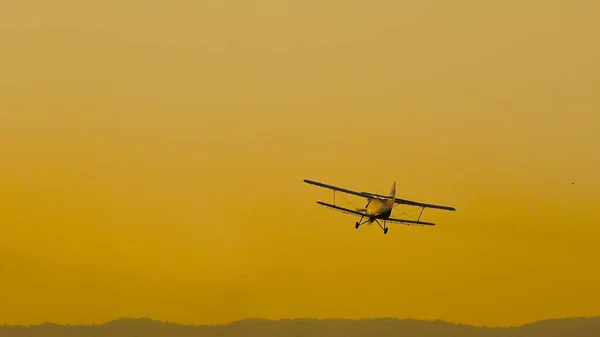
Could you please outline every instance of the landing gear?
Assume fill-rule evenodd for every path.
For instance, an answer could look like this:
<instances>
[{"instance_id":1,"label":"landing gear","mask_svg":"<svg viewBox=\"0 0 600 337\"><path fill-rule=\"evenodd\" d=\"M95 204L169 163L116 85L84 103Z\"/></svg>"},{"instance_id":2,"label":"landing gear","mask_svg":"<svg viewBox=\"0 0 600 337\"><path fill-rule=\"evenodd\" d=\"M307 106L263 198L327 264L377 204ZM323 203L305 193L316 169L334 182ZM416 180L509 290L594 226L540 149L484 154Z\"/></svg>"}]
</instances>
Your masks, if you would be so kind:
<instances>
[{"instance_id":1,"label":"landing gear","mask_svg":"<svg viewBox=\"0 0 600 337\"><path fill-rule=\"evenodd\" d=\"M386 222L387 221L383 220L383 227L381 224L376 218L375 220L380 227L383 231L384 234L387 234L388 232L388 228L386 224Z\"/></svg>"},{"instance_id":2,"label":"landing gear","mask_svg":"<svg viewBox=\"0 0 600 337\"><path fill-rule=\"evenodd\" d=\"M357 229L362 225L368 221L368 219L363 222L363 220L364 216L361 216L361 219L357 222L355 224L355 228Z\"/></svg>"},{"instance_id":3,"label":"landing gear","mask_svg":"<svg viewBox=\"0 0 600 337\"><path fill-rule=\"evenodd\" d=\"M386 222L384 219L383 223L383 227L382 224L376 219L367 219L363 222L361 217L361 221L355 223L355 228L357 229L362 225L368 222L376 222L380 227L383 231L384 234L387 234L389 229L386 224Z\"/></svg>"}]
</instances>

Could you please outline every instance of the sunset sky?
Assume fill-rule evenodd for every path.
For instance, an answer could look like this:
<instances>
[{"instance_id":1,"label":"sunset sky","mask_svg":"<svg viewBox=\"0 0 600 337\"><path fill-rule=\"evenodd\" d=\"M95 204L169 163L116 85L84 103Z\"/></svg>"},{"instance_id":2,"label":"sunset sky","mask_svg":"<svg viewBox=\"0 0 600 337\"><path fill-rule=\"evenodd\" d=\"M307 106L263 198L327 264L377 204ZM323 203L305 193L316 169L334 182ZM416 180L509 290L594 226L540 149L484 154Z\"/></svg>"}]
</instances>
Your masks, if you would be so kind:
<instances>
[{"instance_id":1,"label":"sunset sky","mask_svg":"<svg viewBox=\"0 0 600 337\"><path fill-rule=\"evenodd\" d=\"M196 324L224 323L249 317L274 318L356 318L389 317L444 320L479 325L514 325L547 318L600 315L600 213L600 30L600 1L511 0L495 1L459 0L364 1L104 0L24 0L0 2L0 324L101 323L121 317L142 317ZM361 191L386 193L395 179L399 198L456 206L457 212L426 210L423 219L438 225L424 228L391 224L387 236L376 226L353 229L356 218L319 207L317 200L332 202L332 192L302 183L307 178ZM410 208L396 208L395 217ZM418 217L418 208L405 216Z\"/></svg>"}]
</instances>

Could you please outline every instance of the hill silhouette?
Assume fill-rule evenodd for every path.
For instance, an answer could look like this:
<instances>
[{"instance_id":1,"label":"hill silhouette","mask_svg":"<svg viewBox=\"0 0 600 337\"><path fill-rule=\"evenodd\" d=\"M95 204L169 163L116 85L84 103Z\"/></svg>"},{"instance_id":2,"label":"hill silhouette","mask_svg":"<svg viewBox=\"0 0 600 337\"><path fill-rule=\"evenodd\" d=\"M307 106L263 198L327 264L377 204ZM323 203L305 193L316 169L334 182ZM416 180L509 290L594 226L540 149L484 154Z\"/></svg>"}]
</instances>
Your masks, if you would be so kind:
<instances>
[{"instance_id":1,"label":"hill silhouette","mask_svg":"<svg viewBox=\"0 0 600 337\"><path fill-rule=\"evenodd\" d=\"M404 319L363 319L359 320L341 319L293 319L275 320L249 319L222 325L187 325L158 321L146 318L136 319L123 318L100 325L60 325L49 323L33 326L0 326L0 336L5 337L149 337L273 337L378 337L399 336L422 337L572 337L600 337L600 316L591 318L570 318L540 321L516 327L477 327L437 320L431 321Z\"/></svg>"}]
</instances>

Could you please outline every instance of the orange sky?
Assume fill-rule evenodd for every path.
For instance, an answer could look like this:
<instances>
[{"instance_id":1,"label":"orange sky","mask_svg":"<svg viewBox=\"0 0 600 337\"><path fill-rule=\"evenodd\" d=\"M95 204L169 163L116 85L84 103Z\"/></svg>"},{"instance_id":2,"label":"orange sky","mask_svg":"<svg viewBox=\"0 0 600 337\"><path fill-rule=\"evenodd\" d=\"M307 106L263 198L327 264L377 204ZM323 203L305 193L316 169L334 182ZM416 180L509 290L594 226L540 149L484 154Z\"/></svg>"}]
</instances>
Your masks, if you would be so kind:
<instances>
[{"instance_id":1,"label":"orange sky","mask_svg":"<svg viewBox=\"0 0 600 337\"><path fill-rule=\"evenodd\" d=\"M480 325L518 324L544 318L600 314L599 229L600 173L600 126L599 5L598 1L357 1L305 0L291 4L280 1L158 1L111 0L99 2L29 0L0 3L0 299L0 324L56 323L99 323L119 317L148 317L185 323L222 323L247 317L390 317L448 320ZM320 208L315 200L331 201L331 192L301 183L306 178L360 190L387 192L395 179L399 197L454 206L458 212L425 211L424 219L439 224L432 229L393 225L385 237L378 227L353 228L355 218Z\"/></svg>"}]
</instances>

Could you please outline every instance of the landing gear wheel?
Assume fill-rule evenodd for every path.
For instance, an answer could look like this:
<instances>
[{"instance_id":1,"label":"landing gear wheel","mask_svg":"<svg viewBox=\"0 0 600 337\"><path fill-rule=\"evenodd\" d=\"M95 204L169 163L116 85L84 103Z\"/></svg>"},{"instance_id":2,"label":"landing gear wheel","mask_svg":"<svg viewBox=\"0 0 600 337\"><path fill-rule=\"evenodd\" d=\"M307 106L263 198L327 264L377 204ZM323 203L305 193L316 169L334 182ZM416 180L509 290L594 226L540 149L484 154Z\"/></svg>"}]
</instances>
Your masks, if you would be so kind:
<instances>
[{"instance_id":1,"label":"landing gear wheel","mask_svg":"<svg viewBox=\"0 0 600 337\"><path fill-rule=\"evenodd\" d=\"M386 228L388 227L384 228L384 234L387 234L388 232L388 228Z\"/></svg>"},{"instance_id":2,"label":"landing gear wheel","mask_svg":"<svg viewBox=\"0 0 600 337\"><path fill-rule=\"evenodd\" d=\"M356 222L355 224L355 228L358 229L360 225L359 222Z\"/></svg>"}]
</instances>

